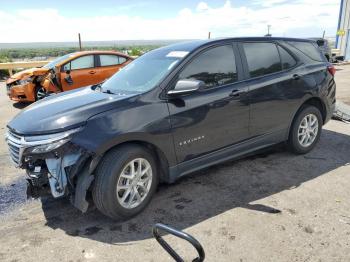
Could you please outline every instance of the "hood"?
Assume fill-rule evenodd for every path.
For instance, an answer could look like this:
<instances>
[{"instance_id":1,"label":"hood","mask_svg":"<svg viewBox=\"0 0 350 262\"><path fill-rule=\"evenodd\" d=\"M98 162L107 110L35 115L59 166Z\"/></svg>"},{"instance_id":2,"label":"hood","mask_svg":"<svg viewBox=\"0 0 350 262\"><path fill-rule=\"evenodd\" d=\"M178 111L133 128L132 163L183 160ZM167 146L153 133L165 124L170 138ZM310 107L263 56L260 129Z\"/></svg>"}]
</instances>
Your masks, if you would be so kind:
<instances>
[{"instance_id":1,"label":"hood","mask_svg":"<svg viewBox=\"0 0 350 262\"><path fill-rule=\"evenodd\" d=\"M13 118L7 127L18 134L24 135L47 134L59 132L83 125L85 124L86 120L92 116L116 107L116 103L120 104L120 101L136 95L135 93L131 94L108 94L93 90L89 87L86 87L51 96L32 104Z\"/></svg>"},{"instance_id":2,"label":"hood","mask_svg":"<svg viewBox=\"0 0 350 262\"><path fill-rule=\"evenodd\" d=\"M24 79L31 76L43 75L49 71L51 69L43 68L31 68L19 72L13 75L9 78L7 79L6 84L10 84L18 80Z\"/></svg>"}]
</instances>

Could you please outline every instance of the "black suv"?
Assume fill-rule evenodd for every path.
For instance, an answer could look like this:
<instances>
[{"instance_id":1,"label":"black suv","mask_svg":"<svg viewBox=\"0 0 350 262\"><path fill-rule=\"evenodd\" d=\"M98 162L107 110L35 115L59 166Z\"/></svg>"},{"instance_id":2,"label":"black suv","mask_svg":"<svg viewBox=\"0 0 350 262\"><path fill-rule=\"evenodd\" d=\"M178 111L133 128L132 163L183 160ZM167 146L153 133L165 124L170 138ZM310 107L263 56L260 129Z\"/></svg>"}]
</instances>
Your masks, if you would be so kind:
<instances>
[{"instance_id":1,"label":"black suv","mask_svg":"<svg viewBox=\"0 0 350 262\"><path fill-rule=\"evenodd\" d=\"M322 125L330 119L335 103L334 69L320 52L315 42L309 39L270 38L236 38L187 42L156 49L138 58L102 84L54 95L32 105L20 113L9 123L6 137L12 159L17 166L26 170L28 175L28 193L35 198L51 192L53 197L70 196L74 206L83 211L88 209L87 195L91 194L94 203L101 212L113 218L128 218L140 212L150 201L159 182L171 183L189 173L251 152L286 140L291 150L298 154L308 153L319 140Z\"/></svg>"}]
</instances>

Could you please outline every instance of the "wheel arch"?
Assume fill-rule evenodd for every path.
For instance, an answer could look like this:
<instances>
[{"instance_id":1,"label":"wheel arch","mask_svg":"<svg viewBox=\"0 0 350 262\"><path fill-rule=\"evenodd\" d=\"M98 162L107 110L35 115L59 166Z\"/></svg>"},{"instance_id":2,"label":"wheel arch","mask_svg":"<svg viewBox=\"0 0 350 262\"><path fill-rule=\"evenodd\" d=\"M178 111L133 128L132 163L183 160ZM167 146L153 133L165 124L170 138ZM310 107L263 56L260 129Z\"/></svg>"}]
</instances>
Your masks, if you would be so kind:
<instances>
[{"instance_id":1,"label":"wheel arch","mask_svg":"<svg viewBox=\"0 0 350 262\"><path fill-rule=\"evenodd\" d=\"M302 107L306 105L309 105L314 106L320 110L322 117L323 122L325 122L327 115L327 111L326 106L322 100L318 97L314 97L307 99L300 107L298 111L299 112Z\"/></svg>"},{"instance_id":2,"label":"wheel arch","mask_svg":"<svg viewBox=\"0 0 350 262\"><path fill-rule=\"evenodd\" d=\"M103 157L105 155L113 149L127 145L135 145L140 146L149 150L153 155L154 156L158 171L159 171L159 178L160 182L168 182L169 180L169 165L168 160L166 156L162 150L154 144L150 142L142 140L135 139L135 140L124 141L114 145L104 152L100 159L100 161Z\"/></svg>"},{"instance_id":3,"label":"wheel arch","mask_svg":"<svg viewBox=\"0 0 350 262\"><path fill-rule=\"evenodd\" d=\"M301 110L307 105L309 105L314 106L320 110L322 117L323 123L325 122L327 115L327 111L326 106L320 97L307 97L303 102L298 108L298 109L294 114L291 122L289 126L288 133L288 137L289 137L291 129L296 118Z\"/></svg>"}]
</instances>

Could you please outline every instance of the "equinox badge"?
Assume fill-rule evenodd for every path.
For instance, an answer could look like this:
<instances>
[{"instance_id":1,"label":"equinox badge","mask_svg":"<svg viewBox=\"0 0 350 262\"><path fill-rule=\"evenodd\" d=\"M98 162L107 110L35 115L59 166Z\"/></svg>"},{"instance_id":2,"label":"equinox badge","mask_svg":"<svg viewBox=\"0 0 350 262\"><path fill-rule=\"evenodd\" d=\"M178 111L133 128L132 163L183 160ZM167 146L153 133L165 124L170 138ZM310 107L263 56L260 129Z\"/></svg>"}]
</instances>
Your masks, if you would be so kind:
<instances>
[{"instance_id":1,"label":"equinox badge","mask_svg":"<svg viewBox=\"0 0 350 262\"><path fill-rule=\"evenodd\" d=\"M198 137L193 138L180 142L179 141L179 146L182 146L188 144L204 139L206 137L203 135Z\"/></svg>"}]
</instances>

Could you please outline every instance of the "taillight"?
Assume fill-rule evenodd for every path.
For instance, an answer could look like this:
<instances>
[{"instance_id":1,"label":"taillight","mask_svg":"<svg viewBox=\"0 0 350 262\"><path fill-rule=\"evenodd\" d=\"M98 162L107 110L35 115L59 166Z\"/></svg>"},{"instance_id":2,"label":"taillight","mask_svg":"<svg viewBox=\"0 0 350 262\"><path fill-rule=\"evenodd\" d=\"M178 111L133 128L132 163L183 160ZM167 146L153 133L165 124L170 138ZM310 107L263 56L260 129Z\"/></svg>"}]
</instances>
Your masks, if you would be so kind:
<instances>
[{"instance_id":1,"label":"taillight","mask_svg":"<svg viewBox=\"0 0 350 262\"><path fill-rule=\"evenodd\" d=\"M335 67L332 65L328 65L327 70L328 68L329 73L333 76L335 75L336 71Z\"/></svg>"}]
</instances>

